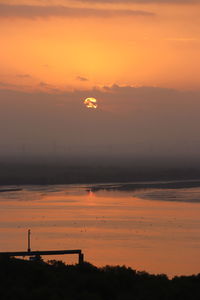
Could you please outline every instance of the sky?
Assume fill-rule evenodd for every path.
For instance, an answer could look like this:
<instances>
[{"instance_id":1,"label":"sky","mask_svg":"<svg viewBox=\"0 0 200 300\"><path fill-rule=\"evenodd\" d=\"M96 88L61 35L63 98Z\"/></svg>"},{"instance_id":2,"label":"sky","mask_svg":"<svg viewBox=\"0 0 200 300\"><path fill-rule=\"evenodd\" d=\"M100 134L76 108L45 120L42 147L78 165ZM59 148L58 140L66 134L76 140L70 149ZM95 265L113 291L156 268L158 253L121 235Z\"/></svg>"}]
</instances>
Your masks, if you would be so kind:
<instances>
[{"instance_id":1,"label":"sky","mask_svg":"<svg viewBox=\"0 0 200 300\"><path fill-rule=\"evenodd\" d=\"M200 0L46 0L0 0L0 42L1 46L0 57L0 131L1 137L0 146L0 155L11 154L29 153L79 153L117 153L121 155L172 155L176 156L185 155L198 158L200 147L199 129L200 123L198 112L200 108ZM87 109L82 102L88 97L96 97L98 104L98 109Z\"/></svg>"}]
</instances>

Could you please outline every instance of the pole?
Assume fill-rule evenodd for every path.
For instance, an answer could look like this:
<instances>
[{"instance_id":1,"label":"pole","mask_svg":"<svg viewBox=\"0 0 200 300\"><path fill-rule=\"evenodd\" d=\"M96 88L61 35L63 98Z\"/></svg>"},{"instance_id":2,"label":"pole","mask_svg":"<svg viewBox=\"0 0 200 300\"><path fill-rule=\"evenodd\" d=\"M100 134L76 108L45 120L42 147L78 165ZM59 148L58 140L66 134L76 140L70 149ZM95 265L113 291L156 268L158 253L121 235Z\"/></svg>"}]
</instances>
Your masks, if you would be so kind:
<instances>
[{"instance_id":1,"label":"pole","mask_svg":"<svg viewBox=\"0 0 200 300\"><path fill-rule=\"evenodd\" d=\"M28 233L28 252L31 252L30 241L31 230L29 228Z\"/></svg>"},{"instance_id":2,"label":"pole","mask_svg":"<svg viewBox=\"0 0 200 300\"><path fill-rule=\"evenodd\" d=\"M79 254L79 260L78 261L79 265L83 264L84 260L84 255L81 251Z\"/></svg>"}]
</instances>

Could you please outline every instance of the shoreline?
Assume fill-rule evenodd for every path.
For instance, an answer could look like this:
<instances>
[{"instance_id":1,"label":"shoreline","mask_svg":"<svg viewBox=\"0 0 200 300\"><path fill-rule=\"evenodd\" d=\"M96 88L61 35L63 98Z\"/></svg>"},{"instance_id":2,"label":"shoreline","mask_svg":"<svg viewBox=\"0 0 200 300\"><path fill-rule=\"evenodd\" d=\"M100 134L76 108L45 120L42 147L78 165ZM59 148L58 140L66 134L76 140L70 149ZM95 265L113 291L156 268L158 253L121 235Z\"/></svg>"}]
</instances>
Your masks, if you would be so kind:
<instances>
[{"instance_id":1,"label":"shoreline","mask_svg":"<svg viewBox=\"0 0 200 300\"><path fill-rule=\"evenodd\" d=\"M191 188L200 187L200 179L179 180L172 180L160 181L161 180L148 181L122 182L99 182L95 183L91 182L86 182L64 183L26 183L22 183L4 184L0 183L0 192L17 192L23 190L23 185L24 187L31 186L57 186L55 185L62 186L68 186L85 185L86 191L98 192L99 191L121 191L125 192L141 190L148 189L187 189Z\"/></svg>"},{"instance_id":2,"label":"shoreline","mask_svg":"<svg viewBox=\"0 0 200 300\"><path fill-rule=\"evenodd\" d=\"M114 190L121 191L125 191L123 192L130 191L134 191L146 189L182 189L200 187L200 180L195 180L181 181L175 180L173 181L160 182L158 181L149 182L131 183L123 183L117 184L119 183L111 184L103 184L95 185L91 187L91 191L96 192L103 190L108 191L116 191Z\"/></svg>"}]
</instances>

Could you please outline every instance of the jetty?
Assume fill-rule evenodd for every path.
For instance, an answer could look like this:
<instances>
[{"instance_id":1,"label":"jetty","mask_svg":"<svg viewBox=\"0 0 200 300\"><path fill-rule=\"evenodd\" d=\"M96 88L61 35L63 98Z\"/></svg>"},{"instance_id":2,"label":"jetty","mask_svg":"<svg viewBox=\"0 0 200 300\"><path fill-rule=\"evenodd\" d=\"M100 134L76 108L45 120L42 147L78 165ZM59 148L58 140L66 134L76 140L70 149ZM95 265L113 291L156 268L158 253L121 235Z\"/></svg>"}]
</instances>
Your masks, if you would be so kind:
<instances>
[{"instance_id":1,"label":"jetty","mask_svg":"<svg viewBox=\"0 0 200 300\"><path fill-rule=\"evenodd\" d=\"M30 260L36 260L34 261L40 260L42 256L61 255L77 254L78 256L78 264L82 264L84 261L84 255L82 251L83 250L78 249L74 250L56 250L38 251L31 251L30 242L30 238L31 232L29 228L28 233L28 247L27 251L20 251L4 252L0 252L0 257L29 257Z\"/></svg>"}]
</instances>

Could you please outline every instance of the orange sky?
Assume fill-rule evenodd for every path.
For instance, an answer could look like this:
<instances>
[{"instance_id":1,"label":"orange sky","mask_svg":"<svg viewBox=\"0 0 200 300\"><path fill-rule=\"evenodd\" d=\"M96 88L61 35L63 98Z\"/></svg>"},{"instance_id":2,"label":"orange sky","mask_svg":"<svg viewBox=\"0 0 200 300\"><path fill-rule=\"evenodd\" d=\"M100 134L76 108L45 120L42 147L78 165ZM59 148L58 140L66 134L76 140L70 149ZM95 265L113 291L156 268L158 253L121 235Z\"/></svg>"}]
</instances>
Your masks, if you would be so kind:
<instances>
[{"instance_id":1,"label":"orange sky","mask_svg":"<svg viewBox=\"0 0 200 300\"><path fill-rule=\"evenodd\" d=\"M9 86L13 88L34 89L43 89L56 88L60 90L83 89L89 89L95 86L109 86L113 84L139 86L156 86L183 89L199 89L200 83L200 35L199 31L200 25L200 1L195 4L158 4L162 1L140 1L151 3L145 4L132 3L138 1L113 1L109 4L104 3L108 1L69 1L65 0L39 1L25 1L21 0L5 1L0 0L0 42L1 46L0 57L1 66L0 71L0 81L5 86Z\"/></svg>"}]
</instances>

